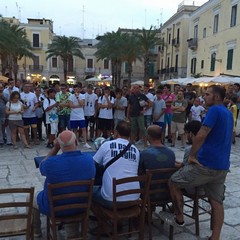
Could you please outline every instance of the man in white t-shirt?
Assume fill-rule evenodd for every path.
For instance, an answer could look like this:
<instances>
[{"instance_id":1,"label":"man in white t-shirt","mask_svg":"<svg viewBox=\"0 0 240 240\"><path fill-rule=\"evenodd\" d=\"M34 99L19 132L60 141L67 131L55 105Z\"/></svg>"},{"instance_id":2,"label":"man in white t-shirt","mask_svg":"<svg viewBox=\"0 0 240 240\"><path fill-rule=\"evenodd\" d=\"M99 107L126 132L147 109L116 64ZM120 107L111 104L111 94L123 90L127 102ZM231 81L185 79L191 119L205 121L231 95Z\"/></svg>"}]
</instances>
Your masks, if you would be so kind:
<instances>
[{"instance_id":1,"label":"man in white t-shirt","mask_svg":"<svg viewBox=\"0 0 240 240\"><path fill-rule=\"evenodd\" d=\"M90 140L93 141L94 139L94 131L95 121L98 109L98 97L93 91L93 85L91 84L90 83L87 87L87 91L85 94L85 101L84 112L86 124L86 129L88 129L88 125L89 125L90 131Z\"/></svg>"},{"instance_id":2,"label":"man in white t-shirt","mask_svg":"<svg viewBox=\"0 0 240 240\"><path fill-rule=\"evenodd\" d=\"M146 106L145 105L143 112L144 110L144 117L145 127L148 128L151 124L152 126L152 110L153 102L155 98L153 94L149 92L150 86L149 84L144 84L144 93L149 100L149 104Z\"/></svg>"},{"instance_id":3,"label":"man in white t-shirt","mask_svg":"<svg viewBox=\"0 0 240 240\"><path fill-rule=\"evenodd\" d=\"M24 125L24 129L26 137L28 143L28 145L30 141L29 137L30 133L30 128L33 134L34 143L38 146L39 142L37 139L37 122L36 109L38 106L38 101L36 95L32 92L30 90L32 86L33 85L29 83L25 83L23 88L23 92L20 94L21 98L22 103L23 101L24 107L23 119Z\"/></svg>"},{"instance_id":4,"label":"man in white t-shirt","mask_svg":"<svg viewBox=\"0 0 240 240\"><path fill-rule=\"evenodd\" d=\"M83 143L84 143L83 147L90 149L92 147L87 143L86 130L86 126L84 112L83 108L85 104L85 94L81 94L80 91L81 90L78 85L74 85L73 88L74 93L69 97L69 105L71 109L70 118L70 126L73 131L76 135L77 139L79 138L78 129L81 129L82 131Z\"/></svg>"},{"instance_id":5,"label":"man in white t-shirt","mask_svg":"<svg viewBox=\"0 0 240 240\"><path fill-rule=\"evenodd\" d=\"M53 147L53 143L55 139L56 135L58 131L58 114L57 114L59 103L55 101L55 95L56 93L54 89L49 89L47 93L48 97L44 99L43 106L46 116L46 123L48 138L48 142L47 146L48 148L52 148Z\"/></svg>"},{"instance_id":6,"label":"man in white t-shirt","mask_svg":"<svg viewBox=\"0 0 240 240\"><path fill-rule=\"evenodd\" d=\"M110 137L112 128L113 115L113 111L112 110L114 102L114 98L110 96L110 89L109 87L105 87L103 96L99 97L98 102L99 113L98 120L98 129L97 136L100 137L102 133L105 138Z\"/></svg>"},{"instance_id":7,"label":"man in white t-shirt","mask_svg":"<svg viewBox=\"0 0 240 240\"><path fill-rule=\"evenodd\" d=\"M93 197L94 201L98 202L106 207L112 207L113 196L112 189L112 184L113 178L117 179L136 176L138 175L138 168L140 155L139 150L132 144L129 149L123 156L118 159L106 169L103 175L102 184L101 189L97 185L94 190ZM116 127L114 131L114 136L115 140L104 142L100 147L96 153L93 158L96 163L104 166L117 155L129 144L129 140L131 131L129 124L125 121L120 121ZM119 186L120 190L124 187L128 189L139 187L139 183L134 182ZM118 202L125 201L134 200L138 198L138 195L129 195L125 197L117 199Z\"/></svg>"}]
</instances>

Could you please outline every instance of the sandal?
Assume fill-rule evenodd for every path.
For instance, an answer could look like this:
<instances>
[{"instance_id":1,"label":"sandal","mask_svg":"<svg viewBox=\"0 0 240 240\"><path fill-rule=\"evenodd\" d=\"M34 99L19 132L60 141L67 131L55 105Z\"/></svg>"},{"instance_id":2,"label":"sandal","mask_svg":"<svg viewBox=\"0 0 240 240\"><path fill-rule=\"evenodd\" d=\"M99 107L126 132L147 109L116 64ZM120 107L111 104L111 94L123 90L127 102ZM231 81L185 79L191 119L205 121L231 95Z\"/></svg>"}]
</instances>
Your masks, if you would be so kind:
<instances>
[{"instance_id":1,"label":"sandal","mask_svg":"<svg viewBox=\"0 0 240 240\"><path fill-rule=\"evenodd\" d=\"M31 149L31 146L29 145L25 145L24 148Z\"/></svg>"},{"instance_id":2,"label":"sandal","mask_svg":"<svg viewBox=\"0 0 240 240\"><path fill-rule=\"evenodd\" d=\"M18 146L17 145L13 145L13 149L18 149Z\"/></svg>"}]
</instances>

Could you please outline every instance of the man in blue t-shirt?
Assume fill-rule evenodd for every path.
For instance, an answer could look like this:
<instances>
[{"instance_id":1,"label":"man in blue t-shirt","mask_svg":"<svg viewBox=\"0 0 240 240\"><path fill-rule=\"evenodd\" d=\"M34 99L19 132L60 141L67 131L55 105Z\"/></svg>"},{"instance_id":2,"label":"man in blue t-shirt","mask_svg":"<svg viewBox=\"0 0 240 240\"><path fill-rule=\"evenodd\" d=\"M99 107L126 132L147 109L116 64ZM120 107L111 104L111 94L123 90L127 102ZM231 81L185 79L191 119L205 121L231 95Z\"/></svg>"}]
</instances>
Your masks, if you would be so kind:
<instances>
[{"instance_id":1,"label":"man in blue t-shirt","mask_svg":"<svg viewBox=\"0 0 240 240\"><path fill-rule=\"evenodd\" d=\"M210 201L212 209L213 228L212 235L209 239L212 240L219 240L224 217L224 211L223 204L225 188L224 184L230 165L230 155L233 127L233 118L231 112L222 104L225 97L225 90L222 86L213 85L208 88L205 94L205 102L209 109L206 115L206 117L198 133L192 146L188 160L188 164L172 175L169 185L174 205L175 213L175 219L172 220L173 225L184 226L183 209L183 197L181 188L203 186L206 193ZM164 219L164 214L160 214L160 218Z\"/></svg>"},{"instance_id":2,"label":"man in blue t-shirt","mask_svg":"<svg viewBox=\"0 0 240 240\"><path fill-rule=\"evenodd\" d=\"M48 155L47 160L42 161L39 168L42 175L46 177L43 190L37 194L35 203L34 204L34 237L41 237L41 230L40 213L47 215L50 215L50 208L49 204L47 184L50 183L58 183L93 179L95 176L95 165L92 156L88 154L81 153L77 148L78 143L75 134L71 131L66 130L62 132L58 137L55 142L54 147ZM67 234L68 238L73 238L79 236L79 224L69 224L65 227ZM60 148L63 153L59 155L56 155ZM66 215L71 213L68 212L61 213Z\"/></svg>"}]
</instances>

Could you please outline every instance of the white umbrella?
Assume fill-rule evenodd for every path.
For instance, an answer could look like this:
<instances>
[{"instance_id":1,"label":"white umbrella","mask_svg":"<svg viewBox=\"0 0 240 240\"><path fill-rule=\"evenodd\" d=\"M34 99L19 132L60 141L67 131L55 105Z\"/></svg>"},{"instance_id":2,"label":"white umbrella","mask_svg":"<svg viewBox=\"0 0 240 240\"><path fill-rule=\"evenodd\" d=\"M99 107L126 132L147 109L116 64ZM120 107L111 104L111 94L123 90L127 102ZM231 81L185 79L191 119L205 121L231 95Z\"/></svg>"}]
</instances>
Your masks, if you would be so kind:
<instances>
[{"instance_id":1,"label":"white umbrella","mask_svg":"<svg viewBox=\"0 0 240 240\"><path fill-rule=\"evenodd\" d=\"M131 85L144 85L144 81L138 80L139 81L132 82Z\"/></svg>"},{"instance_id":2,"label":"white umbrella","mask_svg":"<svg viewBox=\"0 0 240 240\"><path fill-rule=\"evenodd\" d=\"M84 81L89 82L94 82L101 81L101 79L97 77L94 77L90 78Z\"/></svg>"},{"instance_id":3,"label":"white umbrella","mask_svg":"<svg viewBox=\"0 0 240 240\"><path fill-rule=\"evenodd\" d=\"M103 79L103 81L110 81L108 82L112 81L112 77L108 77L108 78Z\"/></svg>"}]
</instances>

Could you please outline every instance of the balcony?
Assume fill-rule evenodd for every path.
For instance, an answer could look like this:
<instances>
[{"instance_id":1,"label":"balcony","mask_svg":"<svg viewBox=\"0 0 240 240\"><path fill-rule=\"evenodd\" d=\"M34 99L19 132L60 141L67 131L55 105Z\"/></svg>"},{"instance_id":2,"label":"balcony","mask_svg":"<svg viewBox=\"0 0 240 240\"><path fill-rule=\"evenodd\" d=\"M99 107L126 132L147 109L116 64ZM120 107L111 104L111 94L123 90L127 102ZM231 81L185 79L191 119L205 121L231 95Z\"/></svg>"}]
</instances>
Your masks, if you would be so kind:
<instances>
[{"instance_id":1,"label":"balcony","mask_svg":"<svg viewBox=\"0 0 240 240\"><path fill-rule=\"evenodd\" d=\"M90 74L95 74L95 68L85 68L85 74L89 75Z\"/></svg>"},{"instance_id":2,"label":"balcony","mask_svg":"<svg viewBox=\"0 0 240 240\"><path fill-rule=\"evenodd\" d=\"M29 70L33 73L38 73L43 71L43 65L29 65Z\"/></svg>"},{"instance_id":3,"label":"balcony","mask_svg":"<svg viewBox=\"0 0 240 240\"><path fill-rule=\"evenodd\" d=\"M32 41L31 45L33 49L42 49L43 45L43 43L36 42L38 43L34 42L34 44Z\"/></svg>"},{"instance_id":4,"label":"balcony","mask_svg":"<svg viewBox=\"0 0 240 240\"><path fill-rule=\"evenodd\" d=\"M179 46L179 39L178 38L174 38L173 40L172 38L172 46L178 48Z\"/></svg>"},{"instance_id":5,"label":"balcony","mask_svg":"<svg viewBox=\"0 0 240 240\"><path fill-rule=\"evenodd\" d=\"M196 50L198 45L198 39L196 38L191 38L187 40L188 44L188 48L190 48L192 50Z\"/></svg>"}]
</instances>

